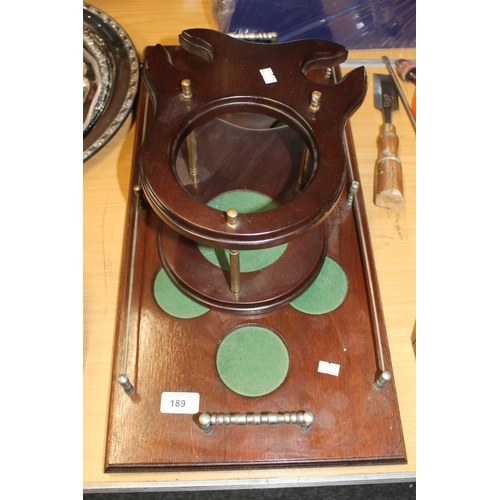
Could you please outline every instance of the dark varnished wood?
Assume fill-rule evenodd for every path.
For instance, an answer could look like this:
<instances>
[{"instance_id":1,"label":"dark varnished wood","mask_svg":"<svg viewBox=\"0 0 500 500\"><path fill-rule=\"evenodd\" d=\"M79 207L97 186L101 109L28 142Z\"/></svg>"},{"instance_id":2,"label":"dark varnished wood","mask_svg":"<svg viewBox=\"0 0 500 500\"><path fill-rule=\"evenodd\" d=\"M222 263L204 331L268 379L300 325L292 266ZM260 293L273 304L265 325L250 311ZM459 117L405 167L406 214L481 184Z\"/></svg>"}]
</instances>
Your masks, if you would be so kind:
<instances>
[{"instance_id":1,"label":"dark varnished wood","mask_svg":"<svg viewBox=\"0 0 500 500\"><path fill-rule=\"evenodd\" d=\"M145 79L152 97L154 117L142 147L140 173L145 195L161 219L189 238L212 246L237 249L266 247L286 242L322 222L331 212L345 184L345 163L342 134L346 119L360 106L366 92L367 82L364 68L358 68L336 85L314 82L308 75L317 69L342 62L347 56L346 48L331 42L316 40L305 40L269 45L241 41L211 30L193 29L183 33L180 38L182 47L190 54L197 54L206 63L203 67L188 71L175 66L169 50L159 44L151 49L145 61ZM237 230L226 227L224 215L192 198L178 182L175 173L175 162L181 143L191 131L209 120L222 114L243 112L266 113L292 127L303 139L311 153L313 174L308 185L299 198L274 211L241 216ZM310 107L310 95L318 89L322 93L320 109L314 112ZM188 78L192 85L192 98L186 100L181 93L181 80ZM276 75L277 83L266 84L259 71L269 67Z\"/></svg>"},{"instance_id":2,"label":"dark varnished wood","mask_svg":"<svg viewBox=\"0 0 500 500\"><path fill-rule=\"evenodd\" d=\"M161 225L159 237L159 251L163 267L178 286L186 293L200 302L209 306L237 312L252 313L260 313L270 311L290 302L308 288L320 272L326 253L325 231L323 225L291 242L282 256L274 263L266 268L241 274L241 295L237 298L231 293L229 272L211 264L198 250L196 243L180 235L167 226Z\"/></svg>"},{"instance_id":3,"label":"dark varnished wood","mask_svg":"<svg viewBox=\"0 0 500 500\"><path fill-rule=\"evenodd\" d=\"M238 190L249 190L265 195L281 205L285 205L295 200L301 193L297 183L304 143L290 127L277 126L273 128L269 118L263 115L246 114L226 116L222 119L211 120L197 130L196 138L199 175L197 183L191 181L188 174L187 153L182 146L176 164L176 173L180 182L193 198L205 204L220 194ZM295 298L311 284L321 269L326 252L324 224L319 224L288 242L286 251L278 261L264 269L242 274L242 294L236 299L229 289L229 272L221 272L219 268L209 263L199 251L197 243L164 224L160 232L159 249L163 265L175 283L191 296L209 306L223 308L237 312L268 311L286 304ZM267 123L267 128L262 128L261 123Z\"/></svg>"},{"instance_id":4,"label":"dark varnished wood","mask_svg":"<svg viewBox=\"0 0 500 500\"><path fill-rule=\"evenodd\" d=\"M158 308L153 295L153 279L162 265L157 245L158 233L163 223L151 207L140 210L128 356L128 375L137 392L128 397L115 380L122 371L124 360L135 195L130 193L119 300L108 427L105 471L172 470L350 465L402 463L406 458L394 380L378 393L371 387L379 372L373 314L370 304L366 272L370 271L374 281L378 320L387 370L392 371L390 356L366 219L362 187L357 198L363 221L363 232L368 251L369 269L365 267L358 229L352 208L346 205L347 189L340 190L335 208L324 220L327 254L342 265L349 279L349 293L344 303L336 311L315 317L299 312L289 305L261 314L238 314L214 308L200 318L185 320L173 318ZM232 328L247 323L257 323L276 330L286 343L290 356L290 370L284 383L272 393L258 398L248 398L233 393L223 384L216 371L215 356L219 342ZM196 424L197 416L164 414L160 413L160 399L163 391L199 392L200 396L200 412L237 413L312 411L316 418L309 432L301 433L295 425L216 427L211 435L205 435ZM143 87L140 96L137 119L137 130L131 186L139 181L141 141L147 93ZM320 359L341 365L339 377L317 373L317 369ZM354 180L359 180L352 138L347 124L347 145L353 165Z\"/></svg>"}]
</instances>

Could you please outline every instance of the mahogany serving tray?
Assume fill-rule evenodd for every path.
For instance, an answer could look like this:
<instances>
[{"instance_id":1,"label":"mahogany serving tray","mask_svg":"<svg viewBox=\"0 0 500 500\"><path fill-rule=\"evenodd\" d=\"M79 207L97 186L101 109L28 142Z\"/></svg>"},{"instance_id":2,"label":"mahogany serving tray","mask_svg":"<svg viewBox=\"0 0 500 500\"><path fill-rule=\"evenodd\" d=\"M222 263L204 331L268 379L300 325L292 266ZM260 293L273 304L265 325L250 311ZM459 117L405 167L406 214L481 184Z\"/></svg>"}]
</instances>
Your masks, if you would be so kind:
<instances>
[{"instance_id":1,"label":"mahogany serving tray","mask_svg":"<svg viewBox=\"0 0 500 500\"><path fill-rule=\"evenodd\" d=\"M152 108L146 88L141 87L136 117L136 138L132 169L118 306L105 461L105 472L154 471L212 469L355 465L405 463L406 455L394 380L390 379L382 390L374 390L374 383L381 373L380 362L382 353L386 371L393 373L361 186L352 204L347 203L350 183L360 181L349 123L346 127L345 140L350 159L347 171L347 183L334 210L324 223L326 255L344 269L348 283L347 297L338 308L324 314L307 314L288 304L271 311L256 314L236 313L215 308L196 318L177 318L167 313L159 306L154 293L154 280L162 266L158 243L158 234L163 225L156 213L146 204L138 210L134 186L138 184L140 155L144 130ZM262 325L279 334L289 353L289 368L284 382L269 394L256 397L243 396L229 389L221 379L216 366L217 349L225 335L240 325ZM215 425L211 434L204 433L199 424L199 414L259 414L311 411L315 420L305 433L296 425ZM162 393L199 394L199 407L195 414L161 412ZM135 391L129 395L116 380L125 368ZM320 361L334 364L338 369L337 375L318 371Z\"/></svg>"}]
</instances>

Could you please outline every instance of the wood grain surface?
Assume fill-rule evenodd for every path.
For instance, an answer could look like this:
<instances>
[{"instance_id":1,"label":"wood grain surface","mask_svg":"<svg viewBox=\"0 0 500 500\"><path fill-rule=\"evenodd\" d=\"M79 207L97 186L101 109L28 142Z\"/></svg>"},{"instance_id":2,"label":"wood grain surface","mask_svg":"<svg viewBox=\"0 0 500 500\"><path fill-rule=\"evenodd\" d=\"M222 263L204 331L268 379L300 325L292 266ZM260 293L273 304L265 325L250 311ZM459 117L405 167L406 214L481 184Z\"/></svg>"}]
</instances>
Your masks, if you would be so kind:
<instances>
[{"instance_id":1,"label":"wood grain surface","mask_svg":"<svg viewBox=\"0 0 500 500\"><path fill-rule=\"evenodd\" d=\"M396 394L392 382L381 391L375 391L372 385L381 372L380 365L392 372L382 311L366 223L362 190L358 192L356 204L361 214L363 241L356 220L355 209L347 204L348 189L344 189L340 200L324 223L327 255L341 265L348 278L349 288L346 300L337 309L322 315L305 314L288 305L275 310L232 312L231 292L221 270L212 264L202 265L204 260L193 241L178 236L169 228L169 238L161 240L160 253L169 253L171 263L187 263L189 268L201 268L190 286L195 290L207 288L210 283L226 292L226 305L195 318L179 319L164 313L155 301L152 284L162 264L157 246L158 232L165 234L159 217L149 205L139 210L136 255L133 262L133 230L137 204L133 190L139 179L141 145L139 135L134 154L125 252L120 293L113 375L114 381L122 373L126 352L129 377L136 390L130 398L116 382L112 385L105 471L236 468L363 464L405 462L405 452ZM235 327L256 323L279 333L288 348L291 365L284 383L272 393L256 398L247 398L229 391L220 380L214 363L219 342ZM160 413L160 404L162 392L187 392L200 394L201 411L221 413L251 413L312 411L316 420L308 433L300 433L292 426L252 426L223 428L207 436L196 425L196 415ZM291 240L285 255L266 269L242 275L242 295L236 302L254 297L256 287L260 294L275 296L276 282L293 282L296 269L309 266L309 253L302 248L298 255L292 248L302 237ZM322 359L341 365L342 375L334 379L316 371ZM348 184L359 177L352 142L350 148L352 173L345 167ZM258 149L263 139L261 130L253 134L245 134L245 140L252 149ZM142 122L146 90L144 86L139 101L138 130L143 129ZM233 161L246 167L246 156L233 150ZM378 336L375 324L379 324L384 360L378 358ZM134 268L134 283L129 316L129 288L132 264ZM253 170L256 177L263 177L268 167L265 162ZM371 310L370 279L375 293L376 310ZM268 151L270 165L276 163L280 152ZM184 266L173 264L169 269L175 277ZM307 233L307 241L314 242L315 229ZM369 266L365 265L363 244L367 247ZM218 137L218 127L211 127L208 133ZM127 342L127 328L130 323L130 337ZM319 241L320 252L324 245L322 237ZM151 103L145 109L153 110Z\"/></svg>"}]
</instances>

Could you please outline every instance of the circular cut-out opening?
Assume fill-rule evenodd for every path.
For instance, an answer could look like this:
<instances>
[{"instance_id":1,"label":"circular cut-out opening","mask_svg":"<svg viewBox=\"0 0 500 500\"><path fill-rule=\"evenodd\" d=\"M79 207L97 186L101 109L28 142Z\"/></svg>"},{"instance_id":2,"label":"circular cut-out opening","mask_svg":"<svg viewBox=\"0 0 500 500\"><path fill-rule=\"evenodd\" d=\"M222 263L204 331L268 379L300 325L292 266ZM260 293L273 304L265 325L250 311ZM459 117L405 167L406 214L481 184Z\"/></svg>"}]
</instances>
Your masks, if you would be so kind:
<instances>
[{"instance_id":1,"label":"circular cut-out opening","mask_svg":"<svg viewBox=\"0 0 500 500\"><path fill-rule=\"evenodd\" d=\"M258 325L251 324L238 327L227 334L220 343L217 351L216 360L217 370L224 384L234 392L243 396L252 397L263 396L277 389L284 381L289 369L289 355L286 345L279 335L271 329Z\"/></svg>"},{"instance_id":2,"label":"circular cut-out opening","mask_svg":"<svg viewBox=\"0 0 500 500\"><path fill-rule=\"evenodd\" d=\"M241 112L221 115L205 122L194 128L182 143L178 152L174 170L180 185L199 202L206 203L224 192L239 190L248 190L261 193L276 201L280 205L293 201L310 180L313 174L313 162L309 148L299 133L291 127L275 117L260 113Z\"/></svg>"}]
</instances>

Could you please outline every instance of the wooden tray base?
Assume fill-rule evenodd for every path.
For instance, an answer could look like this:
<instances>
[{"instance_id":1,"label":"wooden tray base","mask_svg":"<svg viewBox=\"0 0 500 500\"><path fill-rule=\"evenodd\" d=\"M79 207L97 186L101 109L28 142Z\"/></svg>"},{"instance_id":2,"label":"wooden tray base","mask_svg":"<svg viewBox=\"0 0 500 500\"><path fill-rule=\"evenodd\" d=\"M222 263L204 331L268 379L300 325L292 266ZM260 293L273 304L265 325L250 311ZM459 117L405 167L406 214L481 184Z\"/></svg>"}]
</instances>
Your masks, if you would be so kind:
<instances>
[{"instance_id":1,"label":"wooden tray base","mask_svg":"<svg viewBox=\"0 0 500 500\"><path fill-rule=\"evenodd\" d=\"M139 210L137 222L137 242L132 295L129 309L129 297L136 198L132 188L138 181L139 154L145 113L146 92L141 90L137 116L137 135L132 172L117 321L105 464L105 472L156 471L175 470L322 466L405 463L406 457L395 387L393 378L378 392L372 386L381 372L374 313L378 322L386 370L392 370L361 188L353 206L347 204L347 191L343 192L337 206L325 223L328 256L340 264L348 278L349 288L346 300L335 311L319 315L306 314L289 305L261 314L237 314L215 308L195 319L178 319L167 314L158 306L153 293L153 281L161 266L157 243L160 220L150 207ZM226 334L238 326L256 323L276 331L286 344L290 357L288 374L284 382L270 394L258 397L244 397L233 392L224 385L217 371L216 356L218 345ZM198 424L199 413L278 413L300 411L313 412L315 419L309 430L303 433L296 425L247 425L215 426L212 433L205 435ZM159 411L163 392L199 393L200 401L198 414L172 414ZM352 138L347 125L346 133L351 162L348 184L359 179ZM125 365L135 392L129 396L116 381ZM318 367L320 360L340 366L338 375L319 373ZM368 268L354 208L357 204L361 217L361 228L367 250ZM375 311L370 298L368 274L374 287Z\"/></svg>"}]
</instances>

